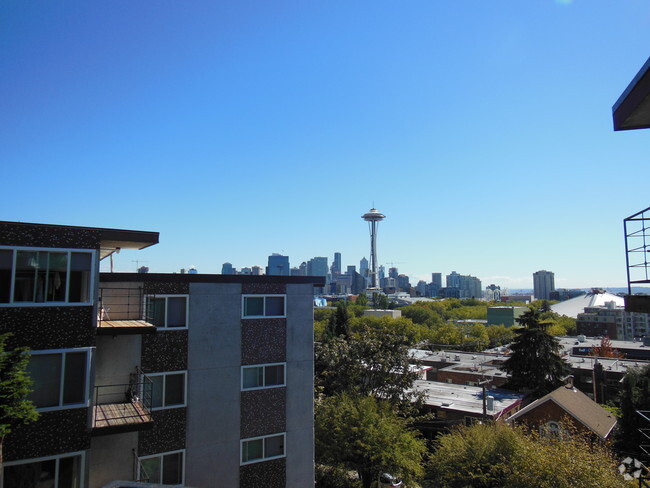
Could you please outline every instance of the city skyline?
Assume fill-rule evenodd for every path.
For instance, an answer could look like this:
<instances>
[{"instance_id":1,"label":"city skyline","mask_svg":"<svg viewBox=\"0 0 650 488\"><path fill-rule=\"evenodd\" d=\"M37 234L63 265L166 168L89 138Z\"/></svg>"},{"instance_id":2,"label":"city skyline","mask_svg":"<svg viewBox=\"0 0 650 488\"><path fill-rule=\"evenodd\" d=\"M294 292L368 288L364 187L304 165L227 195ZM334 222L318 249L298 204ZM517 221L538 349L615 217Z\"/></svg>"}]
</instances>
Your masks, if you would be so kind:
<instances>
[{"instance_id":1,"label":"city skyline","mask_svg":"<svg viewBox=\"0 0 650 488\"><path fill-rule=\"evenodd\" d=\"M273 251L301 261L341 251L345 265L370 256L366 227L358 217L373 206L388 216L378 232L379 264L394 263L415 282L437 272L458 271L510 289L532 288L532 273L543 268L555 272L556 288L623 287L626 283L623 219L648 206L645 179L649 131L613 132L611 108L649 56L650 4L635 2L541 0L534 2L412 2L407 5L364 1L352 5L254 2L238 4L208 2L153 4L128 2L65 4L8 0L0 5L0 71L0 159L3 163L2 220L116 228L155 229L164 237L159 245L136 255L125 251L115 257L115 271L135 271L136 260L154 272L172 272L195 265L200 273L218 273L225 261L238 267L264 264Z\"/></svg>"}]
</instances>

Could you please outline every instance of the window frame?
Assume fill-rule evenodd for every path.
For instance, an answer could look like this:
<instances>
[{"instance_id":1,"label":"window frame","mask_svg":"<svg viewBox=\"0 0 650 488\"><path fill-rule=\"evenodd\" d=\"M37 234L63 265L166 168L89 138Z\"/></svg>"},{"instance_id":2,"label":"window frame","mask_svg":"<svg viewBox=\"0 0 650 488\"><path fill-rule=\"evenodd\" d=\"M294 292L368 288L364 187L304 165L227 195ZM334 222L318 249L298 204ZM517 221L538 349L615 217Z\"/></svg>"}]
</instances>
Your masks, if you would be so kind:
<instances>
[{"instance_id":1,"label":"window frame","mask_svg":"<svg viewBox=\"0 0 650 488\"><path fill-rule=\"evenodd\" d=\"M9 302L4 302L0 303L0 307L30 307L63 306L86 306L94 304L95 289L96 287L95 281L97 276L97 250L93 249L63 248L39 247L15 246L4 246L0 245L0 250L7 250L12 251L12 257ZM37 252L60 253L67 253L67 259L65 301L47 301L39 302L15 301L16 265L18 251ZM88 288L88 300L81 302L69 302L72 253L82 253L89 254L91 258Z\"/></svg>"},{"instance_id":2,"label":"window frame","mask_svg":"<svg viewBox=\"0 0 650 488\"><path fill-rule=\"evenodd\" d=\"M182 404L164 405L166 389L166 382L163 378L163 382L162 399L163 405L155 407L153 405L153 398L152 401L152 405L151 410L154 411L177 408L187 407L187 370L180 370L178 371L172 371L149 373L145 373L145 377L146 376L150 378L161 376L168 376L182 374L184 378L183 391L183 400Z\"/></svg>"},{"instance_id":3,"label":"window frame","mask_svg":"<svg viewBox=\"0 0 650 488\"><path fill-rule=\"evenodd\" d=\"M163 464L164 462L163 457L167 455L182 453L182 462L181 483L179 483L179 486L185 486L186 462L186 449L178 449L180 450L169 451L143 456L137 456L138 460L137 473L138 479L142 479L142 472L143 470L141 461L147 459L160 458L160 464L161 476L163 472ZM162 478L159 483L155 483L155 485L162 485L163 483ZM154 484L154 482L148 482Z\"/></svg>"},{"instance_id":4,"label":"window frame","mask_svg":"<svg viewBox=\"0 0 650 488\"><path fill-rule=\"evenodd\" d=\"M241 315L243 319L275 318L286 318L287 304L287 294L242 294L242 302ZM246 298L263 298L263 315L246 315ZM283 311L282 315L266 315L267 304L267 298L276 298L281 296L283 299Z\"/></svg>"},{"instance_id":5,"label":"window frame","mask_svg":"<svg viewBox=\"0 0 650 488\"><path fill-rule=\"evenodd\" d=\"M37 411L42 412L79 408L86 408L90 406L91 398L91 391L90 387L91 379L91 368L94 348L69 348L67 349L33 350L29 350L30 359L35 356L56 354L60 355L62 359L61 369L59 381L59 401L57 406L41 407L36 407ZM63 404L65 375L65 369L66 363L64 359L67 353L77 353L80 352L86 352L86 364L84 388L84 402L68 404Z\"/></svg>"},{"instance_id":6,"label":"window frame","mask_svg":"<svg viewBox=\"0 0 650 488\"><path fill-rule=\"evenodd\" d=\"M267 389L286 387L287 362L279 362L277 363L269 363L250 365L241 365L241 391L247 391ZM266 383L266 367L270 366L283 366L283 379L282 384L272 385L267 385L252 387L244 387L244 370L249 369L254 369L263 368L264 383Z\"/></svg>"},{"instance_id":7,"label":"window frame","mask_svg":"<svg viewBox=\"0 0 650 488\"><path fill-rule=\"evenodd\" d=\"M24 464L28 464L52 460L56 460L55 469L54 487L58 488L60 467L60 459L79 456L80 460L79 487L85 487L86 461L86 451L76 451L72 452L36 458L24 459L16 461L7 461L3 462L2 467L3 470L8 467L16 466Z\"/></svg>"},{"instance_id":8,"label":"window frame","mask_svg":"<svg viewBox=\"0 0 650 488\"><path fill-rule=\"evenodd\" d=\"M149 305L148 301L151 299L165 298L165 309L164 313L165 325L162 326L156 325L157 329L162 331L183 330L187 330L189 323L189 294L147 294L145 300L145 311L147 311ZM169 298L185 298L186 301L185 306L185 326L167 326L168 318L168 308Z\"/></svg>"},{"instance_id":9,"label":"window frame","mask_svg":"<svg viewBox=\"0 0 650 488\"><path fill-rule=\"evenodd\" d=\"M286 432L281 432L262 436L240 439L240 466L242 466L266 461L276 459L286 458ZM265 452L266 446L265 442L262 442L262 457L254 460L243 461L244 449L244 445L249 442L260 440L265 440L268 438L279 437L281 436L283 440L283 452L281 455L271 456L265 456Z\"/></svg>"}]
</instances>

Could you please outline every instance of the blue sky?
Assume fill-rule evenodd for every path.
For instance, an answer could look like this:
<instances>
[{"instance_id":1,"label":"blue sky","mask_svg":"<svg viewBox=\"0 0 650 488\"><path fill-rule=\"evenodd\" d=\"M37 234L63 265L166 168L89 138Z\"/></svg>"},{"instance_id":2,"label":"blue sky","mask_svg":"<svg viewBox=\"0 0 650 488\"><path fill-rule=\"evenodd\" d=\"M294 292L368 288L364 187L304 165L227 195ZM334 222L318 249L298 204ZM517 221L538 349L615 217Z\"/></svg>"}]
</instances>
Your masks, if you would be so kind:
<instances>
[{"instance_id":1,"label":"blue sky","mask_svg":"<svg viewBox=\"0 0 650 488\"><path fill-rule=\"evenodd\" d=\"M374 205L388 217L379 230L379 263L393 263L416 282L433 272L471 274L488 283L514 288L531 288L534 270L554 270L558 287L621 286L626 282L622 219L650 205L647 194L650 131L612 132L611 107L649 56L650 3L641 0L357 1L64 1L3 0L0 7L0 219L160 231L160 244L146 251L119 254L115 269L133 270L136 259L161 273L195 265L201 273L219 272L225 260L237 267L265 264L270 252L287 253L295 266L312 257L342 252L345 266L369 254L368 229L360 217Z\"/></svg>"}]
</instances>

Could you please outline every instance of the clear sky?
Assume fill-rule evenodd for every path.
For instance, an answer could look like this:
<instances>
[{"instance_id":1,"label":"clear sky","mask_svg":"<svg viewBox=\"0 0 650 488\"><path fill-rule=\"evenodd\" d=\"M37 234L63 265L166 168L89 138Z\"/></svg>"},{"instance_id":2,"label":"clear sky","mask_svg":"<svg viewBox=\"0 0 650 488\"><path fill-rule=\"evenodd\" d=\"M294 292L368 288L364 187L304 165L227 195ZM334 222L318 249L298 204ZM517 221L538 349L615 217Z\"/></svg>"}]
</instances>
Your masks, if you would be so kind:
<instances>
[{"instance_id":1,"label":"clear sky","mask_svg":"<svg viewBox=\"0 0 650 488\"><path fill-rule=\"evenodd\" d=\"M503 287L530 289L534 270L554 270L557 287L622 286L626 283L622 219L650 205L648 190L650 131L612 132L611 107L650 55L650 4L645 0L580 0L238 1L120 0L100 1L2 0L0 12L0 219L5 220L160 231L160 244L142 252L122 252L115 261L116 270L135 270L135 259L161 273L195 265L201 273L219 273L225 260L237 267L263 265L271 252L289 254L292 267L310 258L342 252L344 266L369 255L368 228L360 217L374 205L387 216L378 233L379 263L394 263L415 282L433 272L470 274Z\"/></svg>"}]
</instances>

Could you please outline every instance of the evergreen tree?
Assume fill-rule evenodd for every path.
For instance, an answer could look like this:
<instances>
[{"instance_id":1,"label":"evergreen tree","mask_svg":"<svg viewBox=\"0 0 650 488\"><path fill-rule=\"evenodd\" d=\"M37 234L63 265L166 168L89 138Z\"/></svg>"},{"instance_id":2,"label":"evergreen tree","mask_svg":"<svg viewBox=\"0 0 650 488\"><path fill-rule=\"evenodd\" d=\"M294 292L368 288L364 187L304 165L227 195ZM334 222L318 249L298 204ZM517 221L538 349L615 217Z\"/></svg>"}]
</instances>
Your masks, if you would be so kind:
<instances>
[{"instance_id":1,"label":"evergreen tree","mask_svg":"<svg viewBox=\"0 0 650 488\"><path fill-rule=\"evenodd\" d=\"M15 427L20 424L25 424L36 420L38 416L35 406L27 397L31 390L31 381L26 370L29 359L26 348L16 348L10 351L5 350L7 341L11 333L0 334L0 488L3 486L3 465L2 448L5 437L10 434Z\"/></svg>"},{"instance_id":2,"label":"evergreen tree","mask_svg":"<svg viewBox=\"0 0 650 488\"><path fill-rule=\"evenodd\" d=\"M538 398L552 391L563 384L562 380L569 372L569 367L560 355L560 342L546 331L547 324L540 321L539 311L532 308L517 319L522 328L516 330L516 337L510 347L512 351L509 357L505 362L502 369L512 376L506 387L524 392L531 392L534 398Z\"/></svg>"}]
</instances>

